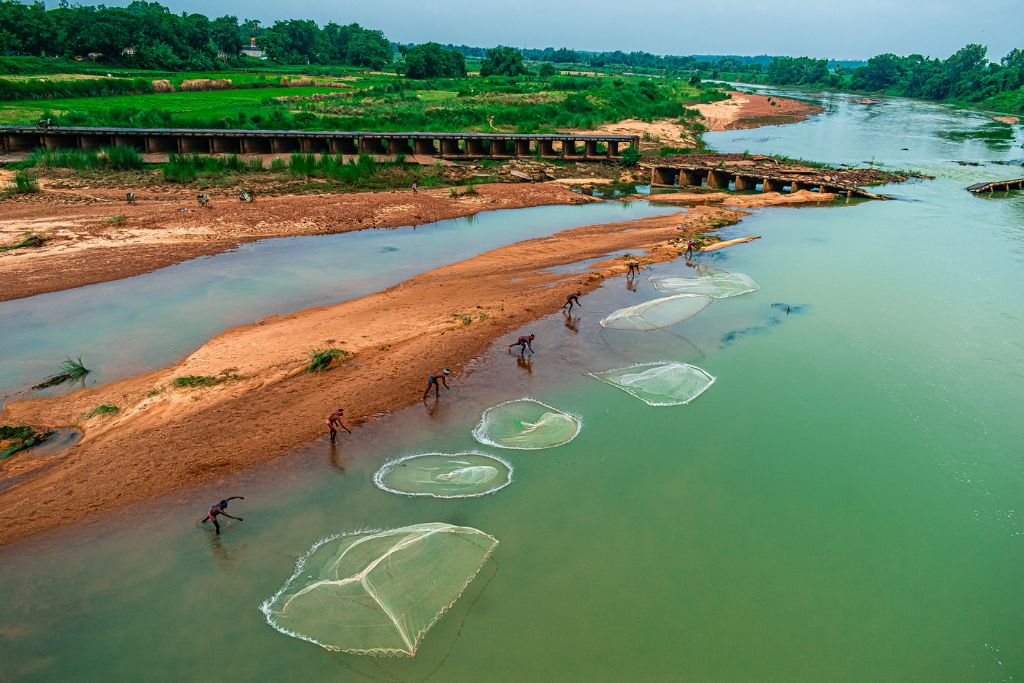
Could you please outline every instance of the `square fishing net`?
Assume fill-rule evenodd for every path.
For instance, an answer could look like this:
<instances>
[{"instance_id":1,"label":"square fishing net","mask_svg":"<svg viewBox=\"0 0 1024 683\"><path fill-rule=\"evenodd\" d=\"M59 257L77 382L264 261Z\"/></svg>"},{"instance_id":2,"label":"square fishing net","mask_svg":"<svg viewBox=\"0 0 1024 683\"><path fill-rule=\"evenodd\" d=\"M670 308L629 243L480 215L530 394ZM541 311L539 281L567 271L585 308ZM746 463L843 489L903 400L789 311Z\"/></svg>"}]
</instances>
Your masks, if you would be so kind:
<instances>
[{"instance_id":1,"label":"square fishing net","mask_svg":"<svg viewBox=\"0 0 1024 683\"><path fill-rule=\"evenodd\" d=\"M329 650L379 656L415 656L418 645L432 626L451 607L480 570L499 542L481 530L442 523L426 523L378 532L362 532L328 538L314 545L298 562L294 573L276 594L260 606L269 624L280 632L317 644Z\"/></svg>"}]
</instances>

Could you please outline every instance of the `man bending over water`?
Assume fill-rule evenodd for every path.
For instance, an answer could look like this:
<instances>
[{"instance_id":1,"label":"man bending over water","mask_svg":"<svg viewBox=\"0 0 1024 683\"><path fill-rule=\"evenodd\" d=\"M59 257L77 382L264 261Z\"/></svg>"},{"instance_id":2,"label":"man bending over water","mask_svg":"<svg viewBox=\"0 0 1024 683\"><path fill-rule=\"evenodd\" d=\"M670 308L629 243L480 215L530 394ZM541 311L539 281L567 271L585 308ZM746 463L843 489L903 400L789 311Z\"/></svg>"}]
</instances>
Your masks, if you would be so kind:
<instances>
[{"instance_id":1,"label":"man bending over water","mask_svg":"<svg viewBox=\"0 0 1024 683\"><path fill-rule=\"evenodd\" d=\"M339 408L329 416L326 421L330 435L330 440L332 444L336 442L337 428L339 426L350 434L352 433L350 429L341 422L341 418L344 414L344 408Z\"/></svg>"},{"instance_id":2,"label":"man bending over water","mask_svg":"<svg viewBox=\"0 0 1024 683\"><path fill-rule=\"evenodd\" d=\"M435 390L435 397L439 397L439 388L442 383L446 389L450 389L446 382L446 377L450 374L450 370L447 368L429 374L427 379L428 383L425 391L423 395L423 399L426 399L432 386Z\"/></svg>"},{"instance_id":3,"label":"man bending over water","mask_svg":"<svg viewBox=\"0 0 1024 683\"><path fill-rule=\"evenodd\" d=\"M640 266L639 262L635 260L632 260L627 263L629 270L627 274L627 278L631 278L639 274L640 270Z\"/></svg>"},{"instance_id":4,"label":"man bending over water","mask_svg":"<svg viewBox=\"0 0 1024 683\"><path fill-rule=\"evenodd\" d=\"M233 496L222 500L218 503L210 507L206 516L200 522L204 524L208 521L212 521L218 536L220 533L220 526L217 520L217 515L222 515L228 518L240 521L245 521L240 517L235 517L227 513L226 509L230 500L236 499L243 500L243 496Z\"/></svg>"},{"instance_id":5,"label":"man bending over water","mask_svg":"<svg viewBox=\"0 0 1024 683\"><path fill-rule=\"evenodd\" d=\"M528 336L520 336L516 342L509 345L508 349L510 353L512 348L517 346L520 347L520 354L523 355L528 348L533 353L532 345L531 342L535 339L535 335L531 334Z\"/></svg>"},{"instance_id":6,"label":"man bending over water","mask_svg":"<svg viewBox=\"0 0 1024 683\"><path fill-rule=\"evenodd\" d=\"M582 292L578 290L574 293L570 293L567 297L566 304L563 305L563 309L571 313L573 305L582 307L578 297L582 295Z\"/></svg>"}]
</instances>

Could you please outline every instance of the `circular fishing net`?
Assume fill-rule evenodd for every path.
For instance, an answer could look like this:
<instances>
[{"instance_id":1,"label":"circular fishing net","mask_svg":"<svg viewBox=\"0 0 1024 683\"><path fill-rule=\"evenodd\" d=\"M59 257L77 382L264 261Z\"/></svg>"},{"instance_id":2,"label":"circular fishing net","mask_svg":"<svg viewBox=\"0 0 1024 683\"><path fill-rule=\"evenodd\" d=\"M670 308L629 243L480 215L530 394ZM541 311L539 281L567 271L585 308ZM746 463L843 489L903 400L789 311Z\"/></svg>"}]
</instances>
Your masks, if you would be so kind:
<instances>
[{"instance_id":1,"label":"circular fishing net","mask_svg":"<svg viewBox=\"0 0 1024 683\"><path fill-rule=\"evenodd\" d=\"M374 475L374 483L383 490L402 495L435 497L440 498L458 498L482 496L496 491L511 483L512 465L502 460L478 453L464 453L454 454L430 453L409 456L384 464Z\"/></svg>"},{"instance_id":2,"label":"circular fishing net","mask_svg":"<svg viewBox=\"0 0 1024 683\"><path fill-rule=\"evenodd\" d=\"M704 310L713 301L712 297L702 294L678 294L653 300L617 310L598 322L603 326L610 329L636 331L649 331L673 326L694 317Z\"/></svg>"},{"instance_id":3,"label":"circular fishing net","mask_svg":"<svg viewBox=\"0 0 1024 683\"><path fill-rule=\"evenodd\" d=\"M650 278L651 283L660 292L672 294L690 294L705 295L715 298L726 298L746 294L756 291L760 288L749 276L739 273L718 273L712 275L694 278L689 278L673 276L658 276Z\"/></svg>"},{"instance_id":4,"label":"circular fishing net","mask_svg":"<svg viewBox=\"0 0 1024 683\"><path fill-rule=\"evenodd\" d=\"M580 431L581 425L578 418L534 400L525 398L500 404L485 410L478 425L473 429L472 436L481 443L502 448L529 450L551 448L571 442Z\"/></svg>"},{"instance_id":5,"label":"circular fishing net","mask_svg":"<svg viewBox=\"0 0 1024 683\"><path fill-rule=\"evenodd\" d=\"M715 382L715 378L700 368L688 364L675 362L656 362L639 364L598 373L590 373L593 377L618 388L652 406L671 406L687 404L703 393Z\"/></svg>"},{"instance_id":6,"label":"circular fishing net","mask_svg":"<svg viewBox=\"0 0 1024 683\"><path fill-rule=\"evenodd\" d=\"M379 656L415 656L417 647L429 629L450 608L481 569L499 541L480 530L441 523L425 523L391 530L335 536L318 542L298 562L294 573L277 593L260 606L270 626L285 634L309 641L330 650Z\"/></svg>"}]
</instances>

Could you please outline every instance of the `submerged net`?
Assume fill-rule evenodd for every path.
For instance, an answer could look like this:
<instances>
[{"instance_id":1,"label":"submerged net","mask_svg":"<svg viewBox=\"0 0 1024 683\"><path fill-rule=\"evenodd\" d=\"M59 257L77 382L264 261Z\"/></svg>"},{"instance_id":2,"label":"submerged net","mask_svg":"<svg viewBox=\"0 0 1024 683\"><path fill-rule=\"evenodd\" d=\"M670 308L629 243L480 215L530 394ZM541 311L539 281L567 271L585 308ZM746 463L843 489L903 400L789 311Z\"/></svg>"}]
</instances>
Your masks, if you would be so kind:
<instances>
[{"instance_id":1,"label":"submerged net","mask_svg":"<svg viewBox=\"0 0 1024 683\"><path fill-rule=\"evenodd\" d=\"M437 620L451 607L482 567L499 541L480 530L441 523L426 523L385 531L336 536L319 542L297 563L294 575L261 608L271 626L285 634L312 642L329 650L380 656L414 656L421 640Z\"/></svg>"},{"instance_id":2,"label":"submerged net","mask_svg":"<svg viewBox=\"0 0 1024 683\"><path fill-rule=\"evenodd\" d=\"M700 368L683 363L673 362L657 362L640 364L598 373L591 373L592 376L622 390L652 406L670 406L687 404L703 393L715 382L715 378Z\"/></svg>"},{"instance_id":3,"label":"submerged net","mask_svg":"<svg viewBox=\"0 0 1024 683\"><path fill-rule=\"evenodd\" d=\"M374 482L382 489L393 493L415 496L428 496L440 498L456 498L482 496L496 491L511 483L512 466L503 460L478 453L466 453L452 454L430 453L410 456L384 464L374 475Z\"/></svg>"},{"instance_id":4,"label":"submerged net","mask_svg":"<svg viewBox=\"0 0 1024 683\"><path fill-rule=\"evenodd\" d=\"M480 422L472 432L474 438L481 443L502 448L529 450L551 448L570 442L577 436L581 427L578 418L531 399L521 399L497 405L484 411Z\"/></svg>"},{"instance_id":5,"label":"submerged net","mask_svg":"<svg viewBox=\"0 0 1024 683\"><path fill-rule=\"evenodd\" d=\"M602 326L610 329L636 331L649 331L669 327L693 318L701 312L713 301L712 297L701 294L678 294L656 299L615 311L599 322Z\"/></svg>"},{"instance_id":6,"label":"submerged net","mask_svg":"<svg viewBox=\"0 0 1024 683\"><path fill-rule=\"evenodd\" d=\"M739 273L717 273L707 276L692 278L669 276L653 277L649 279L657 291L672 294L692 294L705 295L715 298L726 298L746 294L756 291L760 288L749 276Z\"/></svg>"}]
</instances>

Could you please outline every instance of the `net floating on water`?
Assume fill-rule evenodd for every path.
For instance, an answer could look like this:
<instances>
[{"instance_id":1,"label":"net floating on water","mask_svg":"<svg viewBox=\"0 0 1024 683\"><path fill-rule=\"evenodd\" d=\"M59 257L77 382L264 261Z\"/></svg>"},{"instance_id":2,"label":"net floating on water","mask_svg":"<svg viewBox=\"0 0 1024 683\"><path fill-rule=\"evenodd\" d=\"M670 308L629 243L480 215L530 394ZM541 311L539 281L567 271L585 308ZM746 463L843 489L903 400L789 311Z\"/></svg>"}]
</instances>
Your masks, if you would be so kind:
<instances>
[{"instance_id":1,"label":"net floating on water","mask_svg":"<svg viewBox=\"0 0 1024 683\"><path fill-rule=\"evenodd\" d=\"M712 297L702 294L678 294L644 302L640 304L616 310L600 321L600 326L611 329L633 331L648 331L670 327L690 319L702 312L713 301Z\"/></svg>"},{"instance_id":2,"label":"net floating on water","mask_svg":"<svg viewBox=\"0 0 1024 683\"><path fill-rule=\"evenodd\" d=\"M759 287L749 276L739 273L716 273L707 276L692 278L673 276L659 276L648 278L654 287L660 292L671 294L692 294L705 295L715 298L727 298L741 295L757 291Z\"/></svg>"},{"instance_id":3,"label":"net floating on water","mask_svg":"<svg viewBox=\"0 0 1024 683\"><path fill-rule=\"evenodd\" d=\"M503 448L525 450L536 450L557 447L570 442L577 436L581 428L580 420L574 416L532 399L524 398L500 404L484 411L480 421L471 434L481 444Z\"/></svg>"},{"instance_id":4,"label":"net floating on water","mask_svg":"<svg viewBox=\"0 0 1024 683\"><path fill-rule=\"evenodd\" d=\"M715 378L702 369L688 364L676 362L643 363L598 373L589 373L595 378L618 388L652 406L672 406L688 404L699 396L715 382Z\"/></svg>"},{"instance_id":5,"label":"net floating on water","mask_svg":"<svg viewBox=\"0 0 1024 683\"><path fill-rule=\"evenodd\" d=\"M375 484L383 490L402 495L444 498L457 498L476 497L493 493L508 485L512 478L512 465L501 459L479 453L470 452L454 454L432 453L407 456L384 464L378 469L373 478Z\"/></svg>"},{"instance_id":6,"label":"net floating on water","mask_svg":"<svg viewBox=\"0 0 1024 683\"><path fill-rule=\"evenodd\" d=\"M498 544L498 540L480 530L443 523L426 523L378 532L369 531L331 537L316 543L297 563L294 575L260 608L271 626L282 633L308 641L333 651L380 656L414 656L423 637L464 592Z\"/></svg>"}]
</instances>

